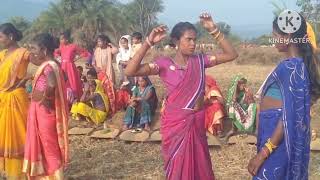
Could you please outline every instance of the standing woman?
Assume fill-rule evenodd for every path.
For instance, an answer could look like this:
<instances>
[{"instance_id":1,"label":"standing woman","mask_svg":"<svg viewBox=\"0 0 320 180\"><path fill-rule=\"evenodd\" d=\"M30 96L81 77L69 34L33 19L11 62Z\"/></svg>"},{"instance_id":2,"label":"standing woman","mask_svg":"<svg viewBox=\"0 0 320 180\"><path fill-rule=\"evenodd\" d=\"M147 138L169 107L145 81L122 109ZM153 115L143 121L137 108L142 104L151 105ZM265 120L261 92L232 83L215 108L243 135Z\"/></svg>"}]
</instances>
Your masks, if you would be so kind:
<instances>
[{"instance_id":1,"label":"standing woman","mask_svg":"<svg viewBox=\"0 0 320 180\"><path fill-rule=\"evenodd\" d=\"M263 179L276 180L274 179L293 180L304 180L308 179L308 170L310 147L310 113L311 97L318 98L320 90L320 63L313 53L312 45L305 40L298 42L297 39L302 39L307 37L307 24L302 16L301 28L292 34L285 34L279 27L276 18L273 23L273 37L281 42L286 42L287 39L291 43L277 43L276 47L278 51L283 53L286 57L275 69L268 77L263 87L260 106L260 110L258 122L258 132L257 145L258 153L249 161L248 169L254 180Z\"/></svg>"},{"instance_id":2,"label":"standing woman","mask_svg":"<svg viewBox=\"0 0 320 180\"><path fill-rule=\"evenodd\" d=\"M0 43L5 49L0 52L0 173L4 173L8 179L18 179L23 177L22 172L23 157L24 151L26 129L26 125L28 105L28 96L23 86L26 81L25 78L29 61L29 54L27 50L18 46L17 42L22 39L22 33L18 30L10 23L6 23L1 25L0 26Z\"/></svg>"},{"instance_id":3,"label":"standing woman","mask_svg":"<svg viewBox=\"0 0 320 180\"><path fill-rule=\"evenodd\" d=\"M71 36L69 31L60 34L60 44L59 48L55 50L54 55L56 57L61 56L61 66L62 70L66 73L67 76L72 90L77 100L79 101L82 94L82 84L79 73L74 62L75 60L76 55L78 55L82 57L89 57L90 53L86 50L79 47L78 45L71 43Z\"/></svg>"},{"instance_id":4,"label":"standing woman","mask_svg":"<svg viewBox=\"0 0 320 180\"><path fill-rule=\"evenodd\" d=\"M30 48L31 52L30 61L37 66L40 66L35 75L32 94L31 103L28 114L27 134L24 158L23 171L28 175L29 179L45 178L58 180L63 179L63 169L66 165L68 161L68 138L67 134L68 126L68 107L67 102L64 76L59 64L53 59L53 53L56 47L53 37L48 34L40 34L34 38Z\"/></svg>"},{"instance_id":5,"label":"standing woman","mask_svg":"<svg viewBox=\"0 0 320 180\"><path fill-rule=\"evenodd\" d=\"M108 96L110 103L111 113L109 114L113 115L116 111L116 103L115 82L115 73L112 64L114 57L118 52L118 48L113 45L110 40L108 36L104 35L99 35L97 41L97 47L95 50L94 54L93 65L98 73L98 78L102 83L105 90L105 92Z\"/></svg>"},{"instance_id":6,"label":"standing woman","mask_svg":"<svg viewBox=\"0 0 320 180\"><path fill-rule=\"evenodd\" d=\"M222 53L210 55L202 54L195 54L196 42L197 34L196 29L191 23L185 22L181 22L175 25L170 35L173 41L178 47L174 58L164 57L158 58L155 63L147 64L140 64L150 47L164 39L166 35L166 30L164 26L160 26L152 30L151 34L148 36L142 46L129 63L125 71L126 75L131 76L136 76L159 75L163 82L167 90L167 96L165 102L165 106L161 116L162 151L167 179L177 180L181 179L186 180L197 179L206 180L210 180L214 179L207 141L205 125L204 93L205 91L205 69L216 65L234 60L238 56L236 51L215 24L209 14L205 13L199 17L202 25L215 39L220 45L223 51Z\"/></svg>"},{"instance_id":7,"label":"standing woman","mask_svg":"<svg viewBox=\"0 0 320 180\"><path fill-rule=\"evenodd\" d=\"M95 49L93 62L94 66L98 72L102 71L105 72L108 77L113 84L115 84L115 74L114 69L112 65L112 60L113 62L114 57L118 52L118 48L113 45L110 40L108 36L104 35L99 35L97 41L97 48Z\"/></svg>"}]
</instances>

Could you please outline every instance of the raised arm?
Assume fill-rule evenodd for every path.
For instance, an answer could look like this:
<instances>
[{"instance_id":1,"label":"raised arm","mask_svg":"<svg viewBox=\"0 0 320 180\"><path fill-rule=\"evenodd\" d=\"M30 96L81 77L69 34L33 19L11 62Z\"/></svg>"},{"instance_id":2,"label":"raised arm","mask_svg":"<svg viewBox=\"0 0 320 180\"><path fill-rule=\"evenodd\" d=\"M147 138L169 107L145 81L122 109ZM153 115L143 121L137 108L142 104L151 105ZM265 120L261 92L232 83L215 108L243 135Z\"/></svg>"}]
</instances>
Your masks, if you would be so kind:
<instances>
[{"instance_id":1,"label":"raised arm","mask_svg":"<svg viewBox=\"0 0 320 180\"><path fill-rule=\"evenodd\" d=\"M218 43L224 52L220 53L213 52L213 55L209 56L209 58L212 62L213 60L213 65L221 64L224 63L229 62L237 58L238 56L238 54L235 49L231 43L219 29L213 21L213 20L210 14L206 13L204 13L200 15L200 21L202 25L213 37Z\"/></svg>"},{"instance_id":2,"label":"raised arm","mask_svg":"<svg viewBox=\"0 0 320 180\"><path fill-rule=\"evenodd\" d=\"M80 47L77 45L76 46L76 54L83 58L86 58L90 56L90 52L84 48Z\"/></svg>"},{"instance_id":3,"label":"raised arm","mask_svg":"<svg viewBox=\"0 0 320 180\"><path fill-rule=\"evenodd\" d=\"M124 72L128 76L140 76L157 75L159 72L149 64L141 64L142 59L144 58L147 52L153 44L158 43L166 37L166 27L163 25L153 29L149 36L147 37L145 42L143 43L141 48L135 54L129 62Z\"/></svg>"}]
</instances>

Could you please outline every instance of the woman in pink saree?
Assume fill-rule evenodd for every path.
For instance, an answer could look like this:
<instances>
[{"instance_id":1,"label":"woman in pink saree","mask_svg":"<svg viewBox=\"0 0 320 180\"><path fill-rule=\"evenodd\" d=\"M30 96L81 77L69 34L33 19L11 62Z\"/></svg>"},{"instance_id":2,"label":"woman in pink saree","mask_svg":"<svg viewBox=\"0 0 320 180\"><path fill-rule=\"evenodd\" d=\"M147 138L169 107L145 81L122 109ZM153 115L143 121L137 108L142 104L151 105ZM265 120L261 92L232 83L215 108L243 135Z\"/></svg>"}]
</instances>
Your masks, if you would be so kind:
<instances>
[{"instance_id":1,"label":"woman in pink saree","mask_svg":"<svg viewBox=\"0 0 320 180\"><path fill-rule=\"evenodd\" d=\"M237 53L230 43L219 30L208 13L205 13L200 16L200 20L203 26L215 39L220 45L224 53L213 53L213 55L199 54L195 54L196 40L196 29L191 23L185 22L181 22L174 26L170 36L178 48L174 59L167 57L156 58L155 63L147 64L140 64L143 58L151 46L165 38L166 34L166 30L165 26L160 26L154 29L146 39L142 46L129 63L125 70L126 75L133 76L159 75L163 82L167 91L167 95L161 117L162 153L164 160L166 179L173 180L210 180L214 179L210 155L207 141L205 125L205 111L203 106L205 87L205 69L223 63L231 61L237 57Z\"/></svg>"},{"instance_id":2,"label":"woman in pink saree","mask_svg":"<svg viewBox=\"0 0 320 180\"><path fill-rule=\"evenodd\" d=\"M32 96L28 114L27 133L24 158L23 171L27 174L29 179L53 179L58 180L63 179L63 171L68 161L68 140L67 131L68 127L67 123L68 115L67 102L64 78L58 63L53 59L54 43L53 37L48 34L40 34L35 37L31 46L31 62L39 67L34 77Z\"/></svg>"},{"instance_id":3,"label":"woman in pink saree","mask_svg":"<svg viewBox=\"0 0 320 180\"><path fill-rule=\"evenodd\" d=\"M79 72L78 71L74 62L76 55L78 55L82 57L89 57L90 53L86 50L82 48L81 49L78 45L71 43L70 42L70 32L65 32L60 35L60 44L59 48L55 50L54 55L56 58L60 56L61 58L61 67L62 69L66 74L68 78L70 85L71 88L74 94L76 99L79 100L83 92L82 91L82 83Z\"/></svg>"}]
</instances>

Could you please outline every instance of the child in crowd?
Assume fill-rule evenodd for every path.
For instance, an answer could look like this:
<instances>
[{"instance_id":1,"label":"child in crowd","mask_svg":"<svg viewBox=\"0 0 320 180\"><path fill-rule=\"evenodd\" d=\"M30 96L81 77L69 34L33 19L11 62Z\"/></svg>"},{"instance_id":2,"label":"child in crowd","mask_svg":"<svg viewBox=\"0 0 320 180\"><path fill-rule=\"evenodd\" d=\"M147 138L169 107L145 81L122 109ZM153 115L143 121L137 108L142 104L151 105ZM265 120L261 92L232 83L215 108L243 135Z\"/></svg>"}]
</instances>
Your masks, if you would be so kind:
<instances>
[{"instance_id":1,"label":"child in crowd","mask_svg":"<svg viewBox=\"0 0 320 180\"><path fill-rule=\"evenodd\" d=\"M124 70L126 66L128 61L130 60L131 52L131 37L128 35L124 35L126 36L122 36L119 41L119 52L116 57L117 67L120 74L120 85L123 83L128 83L128 79L124 74Z\"/></svg>"}]
</instances>

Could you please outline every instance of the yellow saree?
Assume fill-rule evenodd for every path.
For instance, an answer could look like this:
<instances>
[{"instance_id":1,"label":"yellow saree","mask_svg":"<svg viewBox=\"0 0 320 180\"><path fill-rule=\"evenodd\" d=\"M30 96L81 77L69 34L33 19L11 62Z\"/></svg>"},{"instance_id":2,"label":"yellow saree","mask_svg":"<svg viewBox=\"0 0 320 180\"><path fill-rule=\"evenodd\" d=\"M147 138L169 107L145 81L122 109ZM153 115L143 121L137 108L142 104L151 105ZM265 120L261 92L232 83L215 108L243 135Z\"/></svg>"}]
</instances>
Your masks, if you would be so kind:
<instances>
[{"instance_id":1,"label":"yellow saree","mask_svg":"<svg viewBox=\"0 0 320 180\"><path fill-rule=\"evenodd\" d=\"M23 178L22 167L24 153L24 149L26 130L26 121L28 106L28 98L27 94L23 88L14 88L19 79L23 79L26 74L29 61L29 54L27 50L23 48L19 48L9 54L4 50L0 52L0 173L4 173L7 179L19 179Z\"/></svg>"},{"instance_id":2,"label":"yellow saree","mask_svg":"<svg viewBox=\"0 0 320 180\"><path fill-rule=\"evenodd\" d=\"M77 103L72 106L71 111L74 120L75 119L76 119L77 114L81 114L83 116L90 118L95 124L99 124L105 121L107 117L110 110L108 97L104 92L101 81L97 80L95 80L96 84L97 84L96 88L95 93L99 94L102 98L105 105L106 110L105 112L97 109L95 109L90 106L86 104L81 102Z\"/></svg>"}]
</instances>

